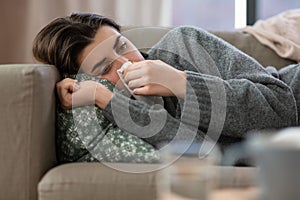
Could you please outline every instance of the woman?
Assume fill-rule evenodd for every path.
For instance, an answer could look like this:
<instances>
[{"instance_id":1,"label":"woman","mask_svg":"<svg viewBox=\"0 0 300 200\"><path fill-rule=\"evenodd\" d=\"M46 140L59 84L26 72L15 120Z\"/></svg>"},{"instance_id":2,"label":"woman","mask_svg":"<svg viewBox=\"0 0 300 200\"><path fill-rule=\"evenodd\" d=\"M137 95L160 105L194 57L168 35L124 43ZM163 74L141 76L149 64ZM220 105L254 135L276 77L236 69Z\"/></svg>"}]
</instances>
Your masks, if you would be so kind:
<instances>
[{"instance_id":1,"label":"woman","mask_svg":"<svg viewBox=\"0 0 300 200\"><path fill-rule=\"evenodd\" d=\"M63 161L73 161L78 160L89 161L96 157L100 160L106 160L99 152L104 148L96 144L112 129L120 134L124 133L137 136L155 147L160 143L175 140L200 140L207 139L219 142L223 146L242 140L246 132L253 129L276 128L297 125L297 113L294 96L290 88L284 83L273 76L254 60L218 38L200 29L189 27L179 27L166 34L147 54L146 61L138 50L121 34L119 25L105 17L92 14L73 14L68 17L56 19L41 30L34 41L33 52L36 59L42 62L55 65L64 77L75 75L80 71L91 76L90 80L81 77L79 81L67 78L57 84L57 91L63 108L68 109L95 104L109 124L114 124L109 128L96 131L86 131L81 136L80 148L68 144ZM132 90L134 95L163 96L164 106L152 106L142 101L132 99L120 82L120 78L117 72L123 64L130 61L131 63L122 74L125 81ZM106 80L119 87L118 92L113 92L100 83L99 79ZM75 153L69 149L83 149L85 153L78 157L70 156L70 152ZM64 137L70 144L73 137Z\"/></svg>"}]
</instances>

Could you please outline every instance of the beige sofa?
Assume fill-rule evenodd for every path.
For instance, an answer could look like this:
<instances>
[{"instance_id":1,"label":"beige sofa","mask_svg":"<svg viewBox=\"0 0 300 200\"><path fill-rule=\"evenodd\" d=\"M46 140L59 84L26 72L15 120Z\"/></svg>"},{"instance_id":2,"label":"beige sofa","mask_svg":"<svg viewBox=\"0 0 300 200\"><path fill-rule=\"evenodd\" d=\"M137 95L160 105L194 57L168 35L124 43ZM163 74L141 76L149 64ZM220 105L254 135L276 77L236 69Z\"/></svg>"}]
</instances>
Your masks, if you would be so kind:
<instances>
[{"instance_id":1,"label":"beige sofa","mask_svg":"<svg viewBox=\"0 0 300 200\"><path fill-rule=\"evenodd\" d=\"M0 65L0 84L1 90L0 107L0 115L1 119L0 124L0 199L7 200L50 200L86 199L90 200L97 199L155 199L157 194L156 178L157 172L138 174L124 173L99 163L76 163L57 166L55 147L55 84L60 78L55 67L41 64L17 64L13 65ZM272 65L278 68L294 62L280 58L271 50L261 45L258 41L248 34L236 32L213 31L213 33L221 37L255 58L265 66ZM220 186L229 185L247 186L255 184L254 177L256 168L226 167L221 167L222 172ZM163 35L170 29L153 28L137 29L132 27L123 30L127 37L144 50L156 42ZM150 166L138 164L115 163L114 165L132 169Z\"/></svg>"}]
</instances>

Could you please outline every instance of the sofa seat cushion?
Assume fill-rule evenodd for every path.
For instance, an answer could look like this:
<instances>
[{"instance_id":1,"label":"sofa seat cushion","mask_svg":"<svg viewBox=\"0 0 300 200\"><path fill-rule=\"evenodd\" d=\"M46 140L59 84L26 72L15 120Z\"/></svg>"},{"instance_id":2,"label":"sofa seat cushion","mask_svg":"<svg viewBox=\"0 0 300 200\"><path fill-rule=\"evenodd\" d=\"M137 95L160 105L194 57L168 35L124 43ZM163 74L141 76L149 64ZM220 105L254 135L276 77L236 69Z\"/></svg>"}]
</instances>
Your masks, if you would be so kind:
<instances>
[{"instance_id":1,"label":"sofa seat cushion","mask_svg":"<svg viewBox=\"0 0 300 200\"><path fill-rule=\"evenodd\" d=\"M161 175L161 170L152 172L153 170L162 167L158 164L139 164L117 163L109 163L104 164L94 162L96 163L74 163L61 165L52 169L43 177L38 186L38 190L39 200L60 200L58 199L68 200L87 199L91 200L98 199L112 200L121 199L137 199L150 200L157 199L158 191L156 190L164 185L157 185L156 177ZM229 167L224 166L218 167L219 181L219 188L230 187L247 187L256 185L255 177L258 169L249 167ZM134 172L135 171L139 172L144 171L148 173L126 173L129 172Z\"/></svg>"},{"instance_id":2,"label":"sofa seat cushion","mask_svg":"<svg viewBox=\"0 0 300 200\"><path fill-rule=\"evenodd\" d=\"M40 182L38 186L38 192L39 200L57 200L61 199L66 200L80 200L84 199L93 200L106 199L104 200L117 199L156 199L156 194L155 173L150 172L148 173L128 173L119 171L115 169L121 169L125 171L128 166L128 170L132 170L132 167L143 167L151 166L152 164L147 165L145 164L136 164L116 163L114 169L113 167L109 167L101 163L94 163L79 163L65 164L54 168L47 173Z\"/></svg>"}]
</instances>

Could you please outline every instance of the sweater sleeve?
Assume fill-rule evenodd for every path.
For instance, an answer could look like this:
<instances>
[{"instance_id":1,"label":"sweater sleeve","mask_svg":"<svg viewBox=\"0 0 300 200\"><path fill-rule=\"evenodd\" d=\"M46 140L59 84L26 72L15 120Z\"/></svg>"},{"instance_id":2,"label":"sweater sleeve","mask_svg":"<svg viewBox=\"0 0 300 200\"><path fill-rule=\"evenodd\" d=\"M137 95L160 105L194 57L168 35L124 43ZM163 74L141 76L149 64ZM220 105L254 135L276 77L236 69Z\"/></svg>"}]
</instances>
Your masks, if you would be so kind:
<instances>
[{"instance_id":1,"label":"sweater sleeve","mask_svg":"<svg viewBox=\"0 0 300 200\"><path fill-rule=\"evenodd\" d=\"M119 127L119 128L136 136L143 139L151 144L155 146L160 144L167 143L178 140L193 141L203 141L205 134L200 130L198 130L198 126L187 126L183 121L181 112L176 111L172 115L172 110L176 109L176 106L169 110L166 110L166 107L173 107L170 98L164 98L164 107L157 105L151 106L144 102L136 100L131 99L119 92L115 92L113 98L107 106L103 111L104 116Z\"/></svg>"},{"instance_id":2,"label":"sweater sleeve","mask_svg":"<svg viewBox=\"0 0 300 200\"><path fill-rule=\"evenodd\" d=\"M189 115L185 118L187 125L192 119L188 118L196 116L195 110L200 109L199 127L206 132L211 132L212 138L219 138L219 133L223 135L235 138L240 138L244 137L245 133L254 129L277 128L296 125L298 116L295 100L292 90L283 82L275 78L256 61L231 45L204 30L192 27L180 27L171 31L156 45L149 52L149 59L160 59L174 67L186 71L187 77L187 90L184 109L188 110ZM192 97L198 101L196 103Z\"/></svg>"},{"instance_id":3,"label":"sweater sleeve","mask_svg":"<svg viewBox=\"0 0 300 200\"><path fill-rule=\"evenodd\" d=\"M296 99L298 115L299 117L300 111L300 63L296 64L293 64L279 70L279 75L280 79L288 85L292 90L294 94L295 99ZM298 125L300 124L300 120L298 117Z\"/></svg>"}]
</instances>

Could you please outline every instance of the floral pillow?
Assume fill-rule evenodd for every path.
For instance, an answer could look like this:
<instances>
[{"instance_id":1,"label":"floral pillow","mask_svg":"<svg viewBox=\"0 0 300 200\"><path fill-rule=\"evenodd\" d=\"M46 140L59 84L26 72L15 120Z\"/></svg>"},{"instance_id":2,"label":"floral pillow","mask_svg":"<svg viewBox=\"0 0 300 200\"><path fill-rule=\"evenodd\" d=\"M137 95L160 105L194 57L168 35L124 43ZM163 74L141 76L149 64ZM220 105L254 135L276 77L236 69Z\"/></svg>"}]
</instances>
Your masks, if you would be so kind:
<instances>
[{"instance_id":1,"label":"floral pillow","mask_svg":"<svg viewBox=\"0 0 300 200\"><path fill-rule=\"evenodd\" d=\"M80 107L69 110L64 110L58 102L57 109L57 150L60 163L73 162L91 162L95 161L108 162L124 162L147 163L159 162L159 154L154 147L143 140L129 133L124 131L104 117L101 109L93 105ZM92 80L102 84L112 91L115 85L104 79L99 79L95 77L91 77L85 74L79 74L76 76L68 76L71 78L75 78L79 81Z\"/></svg>"}]
</instances>

